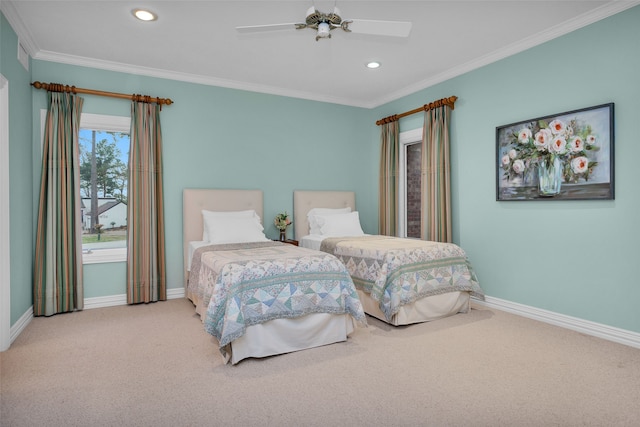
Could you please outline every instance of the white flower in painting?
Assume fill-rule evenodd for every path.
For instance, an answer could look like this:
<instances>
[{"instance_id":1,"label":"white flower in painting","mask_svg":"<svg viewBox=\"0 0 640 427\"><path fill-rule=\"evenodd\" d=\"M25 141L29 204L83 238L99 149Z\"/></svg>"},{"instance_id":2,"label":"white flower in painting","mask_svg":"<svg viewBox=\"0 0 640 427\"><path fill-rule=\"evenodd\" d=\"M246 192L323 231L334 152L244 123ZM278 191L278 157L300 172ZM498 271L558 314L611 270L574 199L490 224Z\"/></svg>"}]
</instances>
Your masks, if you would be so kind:
<instances>
[{"instance_id":1,"label":"white flower in painting","mask_svg":"<svg viewBox=\"0 0 640 427\"><path fill-rule=\"evenodd\" d=\"M504 178L515 186L530 185L524 182L526 176L531 172L540 170L542 165L551 162L555 164L559 163L563 182L574 184L583 181L592 181L591 175L598 167L599 162L594 159L595 153L600 147L599 137L595 132L592 127L579 118L565 120L566 116L546 119L533 120L509 127L508 134L505 139L500 135L501 148L497 163Z\"/></svg>"},{"instance_id":2,"label":"white flower in painting","mask_svg":"<svg viewBox=\"0 0 640 427\"><path fill-rule=\"evenodd\" d=\"M552 136L550 130L546 128L542 129L535 134L534 144L539 151L546 151L551 140Z\"/></svg>"},{"instance_id":3,"label":"white flower in painting","mask_svg":"<svg viewBox=\"0 0 640 427\"><path fill-rule=\"evenodd\" d=\"M572 139L570 143L571 152L572 152L576 153L584 150L584 142L582 138L578 136L573 138Z\"/></svg>"},{"instance_id":4,"label":"white flower in painting","mask_svg":"<svg viewBox=\"0 0 640 427\"><path fill-rule=\"evenodd\" d=\"M570 137L571 136L574 134L574 130L572 126L567 126L565 134Z\"/></svg>"},{"instance_id":5,"label":"white flower in painting","mask_svg":"<svg viewBox=\"0 0 640 427\"><path fill-rule=\"evenodd\" d=\"M582 173L587 172L588 168L589 161L588 161L587 157L582 156L574 158L571 162L571 166L574 173L578 174Z\"/></svg>"},{"instance_id":6,"label":"white flower in painting","mask_svg":"<svg viewBox=\"0 0 640 427\"><path fill-rule=\"evenodd\" d=\"M563 154L567 151L566 145L566 141L564 137L560 136L556 136L552 141L549 148L549 151L558 154Z\"/></svg>"},{"instance_id":7,"label":"white flower in painting","mask_svg":"<svg viewBox=\"0 0 640 427\"><path fill-rule=\"evenodd\" d=\"M549 125L549 128L554 135L556 135L561 134L565 132L566 127L565 123L561 121L556 119L557 120L553 120Z\"/></svg>"},{"instance_id":8,"label":"white flower in painting","mask_svg":"<svg viewBox=\"0 0 640 427\"><path fill-rule=\"evenodd\" d=\"M520 159L519 159L513 162L512 168L515 173L519 174L524 172L525 168L524 162Z\"/></svg>"},{"instance_id":9,"label":"white flower in painting","mask_svg":"<svg viewBox=\"0 0 640 427\"><path fill-rule=\"evenodd\" d=\"M524 128L519 131L518 137L518 141L522 144L526 143L530 140L532 136L532 131L528 128Z\"/></svg>"}]
</instances>

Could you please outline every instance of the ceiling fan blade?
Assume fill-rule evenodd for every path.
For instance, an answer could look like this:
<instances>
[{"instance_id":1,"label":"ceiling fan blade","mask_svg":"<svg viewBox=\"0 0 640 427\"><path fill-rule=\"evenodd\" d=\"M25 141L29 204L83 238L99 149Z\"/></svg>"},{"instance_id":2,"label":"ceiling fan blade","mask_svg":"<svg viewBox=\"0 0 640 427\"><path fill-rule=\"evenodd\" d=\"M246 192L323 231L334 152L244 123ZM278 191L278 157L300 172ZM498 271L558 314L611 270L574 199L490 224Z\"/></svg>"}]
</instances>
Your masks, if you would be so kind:
<instances>
[{"instance_id":1,"label":"ceiling fan blade","mask_svg":"<svg viewBox=\"0 0 640 427\"><path fill-rule=\"evenodd\" d=\"M348 26L349 30L354 33L399 37L408 37L411 30L412 22L396 21L362 20L358 19L348 20L352 21Z\"/></svg>"},{"instance_id":2,"label":"ceiling fan blade","mask_svg":"<svg viewBox=\"0 0 640 427\"><path fill-rule=\"evenodd\" d=\"M264 25L248 26L244 26L236 27L236 30L240 33L248 33L265 32L287 30L291 30L296 28L296 24L292 23L287 23L285 24L274 24Z\"/></svg>"}]
</instances>

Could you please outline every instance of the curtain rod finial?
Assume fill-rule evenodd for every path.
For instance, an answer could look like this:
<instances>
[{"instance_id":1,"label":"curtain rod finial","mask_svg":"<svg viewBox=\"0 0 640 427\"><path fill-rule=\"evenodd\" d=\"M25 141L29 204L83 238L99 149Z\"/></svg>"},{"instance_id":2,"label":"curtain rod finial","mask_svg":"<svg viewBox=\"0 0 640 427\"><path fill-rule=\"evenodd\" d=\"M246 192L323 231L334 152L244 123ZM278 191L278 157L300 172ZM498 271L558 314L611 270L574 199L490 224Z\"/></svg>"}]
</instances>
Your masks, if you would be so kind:
<instances>
[{"instance_id":1,"label":"curtain rod finial","mask_svg":"<svg viewBox=\"0 0 640 427\"><path fill-rule=\"evenodd\" d=\"M449 100L451 109L453 110L455 107L455 102L457 101L458 97L456 96L452 96L447 100Z\"/></svg>"}]
</instances>

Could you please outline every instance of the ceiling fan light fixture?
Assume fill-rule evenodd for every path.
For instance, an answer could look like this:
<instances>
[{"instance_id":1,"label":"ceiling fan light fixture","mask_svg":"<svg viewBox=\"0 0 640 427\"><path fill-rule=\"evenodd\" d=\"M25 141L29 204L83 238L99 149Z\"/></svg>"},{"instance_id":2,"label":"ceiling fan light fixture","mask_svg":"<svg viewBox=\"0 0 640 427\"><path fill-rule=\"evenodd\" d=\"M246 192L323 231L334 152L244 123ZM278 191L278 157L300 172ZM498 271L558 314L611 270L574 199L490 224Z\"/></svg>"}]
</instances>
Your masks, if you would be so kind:
<instances>
[{"instance_id":1,"label":"ceiling fan light fixture","mask_svg":"<svg viewBox=\"0 0 640 427\"><path fill-rule=\"evenodd\" d=\"M382 20L342 19L340 15L340 11L336 6L331 13L324 13L311 6L307 11L305 21L296 23L268 24L236 27L237 31L243 33L272 31L276 30L293 29L297 30L304 29L312 29L316 31L316 42L322 38L331 38L331 32L335 29L341 29L346 33L357 33L367 35L394 37L408 37L412 26L411 22L391 21Z\"/></svg>"},{"instance_id":2,"label":"ceiling fan light fixture","mask_svg":"<svg viewBox=\"0 0 640 427\"><path fill-rule=\"evenodd\" d=\"M377 61L371 61L367 63L366 62L366 67L370 69L376 69L380 67L381 65L381 63Z\"/></svg>"},{"instance_id":3,"label":"ceiling fan light fixture","mask_svg":"<svg viewBox=\"0 0 640 427\"><path fill-rule=\"evenodd\" d=\"M317 35L317 39L320 38L325 38L330 37L330 29L331 29L329 24L325 22L322 22L318 24Z\"/></svg>"},{"instance_id":4,"label":"ceiling fan light fixture","mask_svg":"<svg viewBox=\"0 0 640 427\"><path fill-rule=\"evenodd\" d=\"M132 14L138 19L145 22L158 20L157 19L157 15L150 11L143 9L134 9L133 11L132 9Z\"/></svg>"}]
</instances>

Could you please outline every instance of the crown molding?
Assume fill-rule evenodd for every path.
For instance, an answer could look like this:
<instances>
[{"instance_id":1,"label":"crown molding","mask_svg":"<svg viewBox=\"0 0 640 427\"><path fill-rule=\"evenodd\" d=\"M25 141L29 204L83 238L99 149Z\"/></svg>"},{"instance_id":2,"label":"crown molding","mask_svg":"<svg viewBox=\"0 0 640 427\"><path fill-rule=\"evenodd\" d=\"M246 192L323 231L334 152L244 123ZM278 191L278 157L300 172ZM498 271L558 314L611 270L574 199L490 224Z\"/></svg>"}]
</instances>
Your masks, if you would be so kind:
<instances>
[{"instance_id":1,"label":"crown molding","mask_svg":"<svg viewBox=\"0 0 640 427\"><path fill-rule=\"evenodd\" d=\"M587 13L583 14L561 24L512 44L506 46L495 51L430 78L409 86L383 97L379 98L366 108L374 108L412 94L466 73L498 61L549 41L631 8L640 4L640 0L627 1L622 0L608 3Z\"/></svg>"},{"instance_id":2,"label":"crown molding","mask_svg":"<svg viewBox=\"0 0 640 427\"><path fill-rule=\"evenodd\" d=\"M254 84L245 82L223 79L208 76L185 73L108 61L92 58L64 54L48 51L39 51L32 59L85 67L145 76L199 84L282 96L359 107L359 104L347 99L332 97L316 93L291 90L278 87Z\"/></svg>"},{"instance_id":3,"label":"crown molding","mask_svg":"<svg viewBox=\"0 0 640 427\"><path fill-rule=\"evenodd\" d=\"M31 57L34 57L34 54L37 53L39 49L31 33L21 20L13 4L13 1L4 1L0 1L0 9L16 34L20 43Z\"/></svg>"},{"instance_id":4,"label":"crown molding","mask_svg":"<svg viewBox=\"0 0 640 427\"><path fill-rule=\"evenodd\" d=\"M61 54L54 52L40 50L28 30L19 17L11 0L0 1L0 8L16 33L20 41L33 59L146 76L206 85L323 102L363 108L372 109L412 94L531 48L616 14L640 4L640 0L618 0L609 2L599 7L540 33L504 47L493 52L412 85L407 86L402 89L371 101L347 99L338 97L333 97L318 93L292 90L279 87L269 86L205 76L137 66L85 57Z\"/></svg>"}]
</instances>

